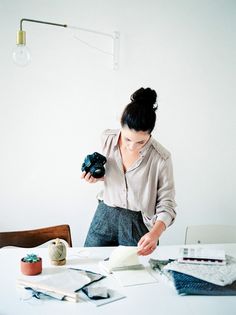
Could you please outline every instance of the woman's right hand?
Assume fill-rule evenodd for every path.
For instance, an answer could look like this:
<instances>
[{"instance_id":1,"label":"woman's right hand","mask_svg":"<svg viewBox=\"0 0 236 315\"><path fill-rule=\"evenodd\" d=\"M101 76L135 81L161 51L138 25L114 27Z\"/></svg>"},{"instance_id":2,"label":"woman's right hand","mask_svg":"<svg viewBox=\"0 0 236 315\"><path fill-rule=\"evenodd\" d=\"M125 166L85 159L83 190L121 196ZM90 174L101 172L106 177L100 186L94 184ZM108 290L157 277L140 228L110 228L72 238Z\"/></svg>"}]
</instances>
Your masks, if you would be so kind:
<instances>
[{"instance_id":1,"label":"woman's right hand","mask_svg":"<svg viewBox=\"0 0 236 315\"><path fill-rule=\"evenodd\" d=\"M81 177L81 179L85 179L87 182L91 183L95 183L99 181L104 181L104 177L100 178L95 178L89 173L91 172L85 173L87 172L82 172Z\"/></svg>"}]
</instances>

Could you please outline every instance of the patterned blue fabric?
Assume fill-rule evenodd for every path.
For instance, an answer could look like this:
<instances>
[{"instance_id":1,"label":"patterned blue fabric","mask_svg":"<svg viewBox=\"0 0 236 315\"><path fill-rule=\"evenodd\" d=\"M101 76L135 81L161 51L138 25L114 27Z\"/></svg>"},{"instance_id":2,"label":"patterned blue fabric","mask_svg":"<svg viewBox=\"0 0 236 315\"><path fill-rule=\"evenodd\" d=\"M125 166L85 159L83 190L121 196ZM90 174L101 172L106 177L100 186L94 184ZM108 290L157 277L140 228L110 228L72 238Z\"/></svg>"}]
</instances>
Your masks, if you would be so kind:
<instances>
[{"instance_id":1,"label":"patterned blue fabric","mask_svg":"<svg viewBox=\"0 0 236 315\"><path fill-rule=\"evenodd\" d=\"M216 296L229 295L236 295L236 281L229 285L223 286L216 285L185 274L179 272L173 271L169 271L172 276L173 281L178 294L183 295L212 295Z\"/></svg>"}]
</instances>

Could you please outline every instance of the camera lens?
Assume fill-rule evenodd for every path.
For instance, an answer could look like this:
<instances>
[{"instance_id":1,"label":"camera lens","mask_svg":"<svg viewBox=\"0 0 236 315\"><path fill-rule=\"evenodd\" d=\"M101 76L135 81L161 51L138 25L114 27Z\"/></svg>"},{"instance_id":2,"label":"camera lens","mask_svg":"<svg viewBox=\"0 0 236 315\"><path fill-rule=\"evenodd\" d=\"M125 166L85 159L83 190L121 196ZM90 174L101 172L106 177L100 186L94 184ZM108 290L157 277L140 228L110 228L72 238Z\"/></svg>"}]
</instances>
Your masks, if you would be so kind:
<instances>
[{"instance_id":1,"label":"camera lens","mask_svg":"<svg viewBox=\"0 0 236 315\"><path fill-rule=\"evenodd\" d=\"M104 167L99 167L99 168L96 166L92 166L90 169L90 171L91 175L95 178L100 178L104 176L105 172L105 171Z\"/></svg>"}]
</instances>

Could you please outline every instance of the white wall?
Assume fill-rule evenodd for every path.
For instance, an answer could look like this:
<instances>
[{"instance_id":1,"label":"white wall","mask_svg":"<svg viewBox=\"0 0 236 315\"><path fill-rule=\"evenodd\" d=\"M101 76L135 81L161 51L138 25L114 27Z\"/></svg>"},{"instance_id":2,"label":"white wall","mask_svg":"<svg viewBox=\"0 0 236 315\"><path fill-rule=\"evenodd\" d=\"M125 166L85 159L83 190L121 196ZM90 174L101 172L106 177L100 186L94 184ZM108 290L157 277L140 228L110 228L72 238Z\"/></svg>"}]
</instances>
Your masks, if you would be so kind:
<instances>
[{"instance_id":1,"label":"white wall","mask_svg":"<svg viewBox=\"0 0 236 315\"><path fill-rule=\"evenodd\" d=\"M155 88L159 96L158 120L154 136L172 152L177 193L178 215L176 222L162 237L162 244L178 244L183 242L185 226L190 224L219 223L236 224L236 202L234 196L235 170L235 81L236 65L235 50L236 2L228 0L99 0L49 0L0 0L1 40L0 63L0 209L1 213L0 230L26 229L68 222L71 226L74 245L82 245L96 205L96 194L102 185L90 185L80 180L80 168L86 154L100 149L100 134L104 128L119 128L119 117L132 92L142 86ZM15 44L15 36L21 17L69 24L107 32L118 30L121 34L120 69L113 72L111 57L91 49L77 40L65 29L30 23L23 23L32 57L31 65L25 68L19 68L12 62L11 54ZM87 34L80 34L81 38L109 50L111 43Z\"/></svg>"}]
</instances>

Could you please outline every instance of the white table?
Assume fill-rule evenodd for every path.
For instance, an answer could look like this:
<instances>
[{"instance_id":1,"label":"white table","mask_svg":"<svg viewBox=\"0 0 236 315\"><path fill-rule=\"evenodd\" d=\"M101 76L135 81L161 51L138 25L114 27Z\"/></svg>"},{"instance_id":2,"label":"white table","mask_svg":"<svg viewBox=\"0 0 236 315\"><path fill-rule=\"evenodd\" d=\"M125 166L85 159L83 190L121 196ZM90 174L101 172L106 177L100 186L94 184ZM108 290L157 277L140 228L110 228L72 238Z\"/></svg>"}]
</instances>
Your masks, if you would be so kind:
<instances>
[{"instance_id":1,"label":"white table","mask_svg":"<svg viewBox=\"0 0 236 315\"><path fill-rule=\"evenodd\" d=\"M128 287L123 288L118 286L119 291L125 294L126 298L109 304L98 307L91 303L85 302L74 303L65 301L32 299L25 301L22 300L16 287L16 280L20 275L20 259L28 253L33 252L40 255L43 259L43 272L50 273L51 268L66 268L64 267L56 267L49 264L47 248L24 249L18 248L4 248L0 250L0 315L26 315L69 314L84 315L97 314L108 315L117 314L146 315L150 314L165 315L212 315L224 315L236 315L236 296L180 296L165 282L160 281L156 283L152 284ZM67 263L66 267L82 268L100 272L98 262L109 256L113 248L68 248ZM150 257L160 259L177 258L180 246L159 246L151 256L145 257L141 257L141 262L147 264ZM223 244L219 245L209 245L210 247L219 248L224 248L226 253L236 257L236 244ZM114 285L114 279L111 275L107 281Z\"/></svg>"}]
</instances>

